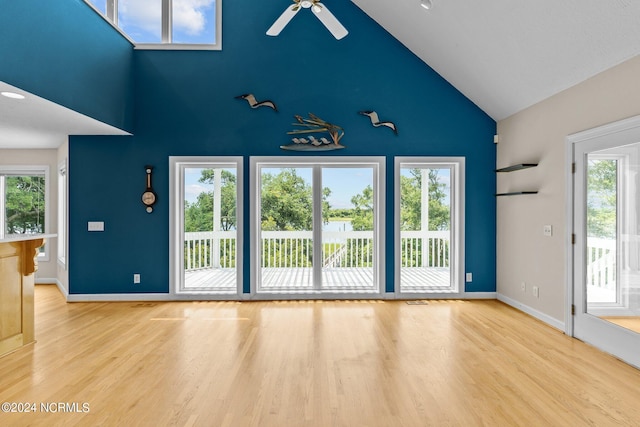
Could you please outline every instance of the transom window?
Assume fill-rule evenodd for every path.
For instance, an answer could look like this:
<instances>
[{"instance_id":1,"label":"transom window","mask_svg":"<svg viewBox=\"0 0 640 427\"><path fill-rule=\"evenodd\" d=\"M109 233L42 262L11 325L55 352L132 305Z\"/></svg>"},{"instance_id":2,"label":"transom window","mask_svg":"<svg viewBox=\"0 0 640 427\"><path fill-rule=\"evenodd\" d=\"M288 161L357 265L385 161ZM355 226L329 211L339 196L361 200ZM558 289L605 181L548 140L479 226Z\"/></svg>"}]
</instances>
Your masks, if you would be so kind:
<instances>
[{"instance_id":1,"label":"transom window","mask_svg":"<svg viewBox=\"0 0 640 427\"><path fill-rule=\"evenodd\" d=\"M135 42L136 48L159 49L221 49L221 0L85 0L103 15L110 22Z\"/></svg>"}]
</instances>

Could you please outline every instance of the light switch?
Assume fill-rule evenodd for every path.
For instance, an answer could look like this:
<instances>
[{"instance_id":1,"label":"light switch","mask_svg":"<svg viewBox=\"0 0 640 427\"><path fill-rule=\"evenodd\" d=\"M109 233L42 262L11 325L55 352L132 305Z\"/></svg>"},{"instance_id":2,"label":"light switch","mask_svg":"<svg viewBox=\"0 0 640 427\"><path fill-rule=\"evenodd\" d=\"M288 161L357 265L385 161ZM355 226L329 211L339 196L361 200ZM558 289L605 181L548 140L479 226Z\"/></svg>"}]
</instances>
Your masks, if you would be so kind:
<instances>
[{"instance_id":1,"label":"light switch","mask_svg":"<svg viewBox=\"0 0 640 427\"><path fill-rule=\"evenodd\" d=\"M104 230L104 222L102 221L89 221L88 224L88 231L93 232L103 232Z\"/></svg>"}]
</instances>

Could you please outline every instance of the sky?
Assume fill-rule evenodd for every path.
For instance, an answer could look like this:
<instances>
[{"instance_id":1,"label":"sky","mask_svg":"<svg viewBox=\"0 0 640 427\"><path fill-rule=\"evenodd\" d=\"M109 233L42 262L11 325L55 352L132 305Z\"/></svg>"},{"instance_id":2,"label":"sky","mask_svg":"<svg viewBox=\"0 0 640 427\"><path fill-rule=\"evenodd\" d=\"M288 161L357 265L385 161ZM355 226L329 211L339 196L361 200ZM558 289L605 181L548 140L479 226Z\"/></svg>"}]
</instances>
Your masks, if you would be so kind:
<instances>
[{"instance_id":1,"label":"sky","mask_svg":"<svg viewBox=\"0 0 640 427\"><path fill-rule=\"evenodd\" d=\"M333 208L351 208L351 197L362 192L365 187L372 184L372 173L371 169L357 168L333 168L329 169L325 169L323 176L323 187L329 187L332 193L328 200ZM200 177L200 169L187 169L185 172L185 197L187 201L192 202L196 200L199 193L203 191L211 191L212 186L197 182ZM312 175L311 168L298 168L298 175L304 178L306 182L312 183ZM275 170L267 170L272 173Z\"/></svg>"},{"instance_id":2,"label":"sky","mask_svg":"<svg viewBox=\"0 0 640 427\"><path fill-rule=\"evenodd\" d=\"M173 18L173 43L215 43L215 0L172 0L173 8L172 12ZM161 43L161 8L162 0L118 0L118 26L137 43ZM104 14L106 9L106 0L88 0Z\"/></svg>"},{"instance_id":3,"label":"sky","mask_svg":"<svg viewBox=\"0 0 640 427\"><path fill-rule=\"evenodd\" d=\"M333 209L344 209L352 208L351 199L354 195L360 194L367 185L372 185L373 173L371 168L324 168L322 178L323 182L322 185L331 189L331 194L328 201ZM211 191L212 186L197 182L201 175L201 169L185 169L185 197L187 201L192 202L196 200L199 193L205 191ZM297 174L305 179L305 181L311 183L312 172L310 167L300 167ZM440 169L440 181L449 188L449 169ZM408 169L403 169L402 174L408 176L409 172ZM267 169L268 172L278 172L274 169Z\"/></svg>"}]
</instances>

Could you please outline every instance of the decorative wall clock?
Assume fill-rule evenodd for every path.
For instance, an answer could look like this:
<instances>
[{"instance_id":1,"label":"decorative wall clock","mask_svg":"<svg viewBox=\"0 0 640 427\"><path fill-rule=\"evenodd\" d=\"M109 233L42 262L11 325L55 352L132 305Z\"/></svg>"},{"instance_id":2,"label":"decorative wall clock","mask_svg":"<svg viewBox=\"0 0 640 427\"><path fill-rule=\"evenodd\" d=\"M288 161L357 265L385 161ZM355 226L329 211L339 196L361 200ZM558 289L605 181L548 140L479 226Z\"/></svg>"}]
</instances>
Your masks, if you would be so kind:
<instances>
[{"instance_id":1,"label":"decorative wall clock","mask_svg":"<svg viewBox=\"0 0 640 427\"><path fill-rule=\"evenodd\" d=\"M147 214L153 212L153 206L157 200L157 196L152 187L151 180L152 171L153 167L151 166L145 166L146 175L146 189L143 193L141 198L142 202L146 207Z\"/></svg>"}]
</instances>

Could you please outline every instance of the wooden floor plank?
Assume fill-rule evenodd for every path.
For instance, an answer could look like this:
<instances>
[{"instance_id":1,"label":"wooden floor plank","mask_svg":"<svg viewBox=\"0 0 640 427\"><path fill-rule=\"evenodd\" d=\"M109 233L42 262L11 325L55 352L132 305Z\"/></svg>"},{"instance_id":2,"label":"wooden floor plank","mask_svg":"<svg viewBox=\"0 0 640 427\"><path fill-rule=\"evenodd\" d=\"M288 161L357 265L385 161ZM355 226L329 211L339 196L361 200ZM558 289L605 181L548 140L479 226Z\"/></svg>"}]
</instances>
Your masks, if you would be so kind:
<instances>
[{"instance_id":1,"label":"wooden floor plank","mask_svg":"<svg viewBox=\"0 0 640 427\"><path fill-rule=\"evenodd\" d=\"M66 303L54 286L36 286L36 343L0 359L0 402L68 403L89 404L88 413L0 413L0 426L17 426L363 426L640 426L640 371L499 302L481 301L431 300L422 305L410 305L400 301L342 301Z\"/></svg>"}]
</instances>

